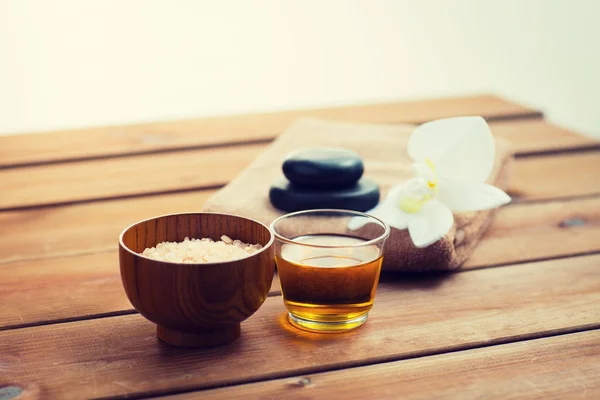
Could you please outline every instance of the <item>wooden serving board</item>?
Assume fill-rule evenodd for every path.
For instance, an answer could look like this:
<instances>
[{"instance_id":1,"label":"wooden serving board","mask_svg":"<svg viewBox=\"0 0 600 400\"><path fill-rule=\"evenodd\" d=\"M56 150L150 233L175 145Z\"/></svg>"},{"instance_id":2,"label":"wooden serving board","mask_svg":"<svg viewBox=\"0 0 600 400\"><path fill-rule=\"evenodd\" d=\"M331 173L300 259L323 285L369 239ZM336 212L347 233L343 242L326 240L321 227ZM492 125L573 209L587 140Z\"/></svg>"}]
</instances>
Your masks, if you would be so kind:
<instances>
[{"instance_id":1,"label":"wooden serving board","mask_svg":"<svg viewBox=\"0 0 600 400\"><path fill-rule=\"evenodd\" d=\"M600 178L600 143L545 121L540 112L491 95L215 118L0 137L0 399L167 398L215 399L432 398L600 398ZM242 325L242 337L231 345L208 350L175 349L158 341L154 326L131 308L120 281L116 239L123 228L136 221L161 214L199 210L205 200L234 177L297 117L307 116L368 123L418 123L437 118L461 115L483 115L489 122L495 135L511 140L517 155L510 193L516 201L503 208L466 265L458 273L443 275L387 275L383 278L368 323L352 333L324 336L295 330L287 324L277 276L264 306Z\"/></svg>"}]
</instances>

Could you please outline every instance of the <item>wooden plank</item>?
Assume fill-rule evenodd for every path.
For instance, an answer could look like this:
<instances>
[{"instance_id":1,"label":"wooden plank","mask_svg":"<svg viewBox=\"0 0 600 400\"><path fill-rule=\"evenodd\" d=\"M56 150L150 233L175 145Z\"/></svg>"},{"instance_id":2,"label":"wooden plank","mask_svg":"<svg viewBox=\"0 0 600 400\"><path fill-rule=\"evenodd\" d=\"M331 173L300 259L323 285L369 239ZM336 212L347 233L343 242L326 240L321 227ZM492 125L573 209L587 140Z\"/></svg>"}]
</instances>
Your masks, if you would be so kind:
<instances>
[{"instance_id":1,"label":"wooden plank","mask_svg":"<svg viewBox=\"0 0 600 400\"><path fill-rule=\"evenodd\" d=\"M79 204L66 207L56 207L18 211L0 212L0 264L35 259L108 251L116 248L119 233L127 226L140 220L164 214L199 210L206 200L215 190L192 192ZM587 198L574 198L545 203L516 203L499 210L491 228L477 248L469 264L480 266L512 262L588 252L599 250L600 244L595 238L600 236L600 197L594 196Z\"/></svg>"},{"instance_id":2,"label":"wooden plank","mask_svg":"<svg viewBox=\"0 0 600 400\"><path fill-rule=\"evenodd\" d=\"M600 141L593 138L584 136L564 128L549 123L541 119L528 119L524 120L504 121L492 122L490 125L492 132L495 137L500 137L510 141L513 151L518 155L526 155L573 150L577 150L593 148L597 149L600 148Z\"/></svg>"},{"instance_id":3,"label":"wooden plank","mask_svg":"<svg viewBox=\"0 0 600 400\"><path fill-rule=\"evenodd\" d=\"M515 204L499 209L494 221L463 268L473 268L566 256L600 251L600 196L570 199L543 203L527 203Z\"/></svg>"},{"instance_id":4,"label":"wooden plank","mask_svg":"<svg viewBox=\"0 0 600 400\"><path fill-rule=\"evenodd\" d=\"M511 118L541 117L541 112L512 103L494 96L473 96L466 97L426 100L320 109L302 110L210 118L173 122L161 122L124 126L117 126L0 137L0 167L49 162L151 152L261 140L269 140L287 128L295 118L307 116L337 120L372 123L419 123L438 118L466 115L481 115L490 120L499 120Z\"/></svg>"},{"instance_id":5,"label":"wooden plank","mask_svg":"<svg viewBox=\"0 0 600 400\"><path fill-rule=\"evenodd\" d=\"M66 207L56 207L10 212L0 212L0 264L22 260L34 260L42 258L82 254L114 250L118 249L118 236L128 226L138 221L152 217L166 214L193 211L199 211L206 200L215 193L215 189L191 192L84 204Z\"/></svg>"},{"instance_id":6,"label":"wooden plank","mask_svg":"<svg viewBox=\"0 0 600 400\"><path fill-rule=\"evenodd\" d=\"M281 297L270 297L256 315L242 324L242 337L231 345L208 350L193 350L172 348L157 341L154 326L139 315L131 315L4 331L0 332L0 352L3 356L4 380L17 385L34 385L48 398L83 398L109 396L162 394L306 374L428 355L600 327L600 255L596 255L506 267L478 270L457 274L411 280L407 278L381 286L368 323L356 331L341 335L320 335L295 330L286 323ZM269 357L275 350L278 357Z\"/></svg>"},{"instance_id":7,"label":"wooden plank","mask_svg":"<svg viewBox=\"0 0 600 400\"><path fill-rule=\"evenodd\" d=\"M133 313L134 311L125 294L121 281L117 251L73 257L63 257L37 260L30 262L5 265L0 268L3 278L0 287L0 329L6 329L15 326L25 326L42 322L67 320L95 315L122 313Z\"/></svg>"},{"instance_id":8,"label":"wooden plank","mask_svg":"<svg viewBox=\"0 0 600 400\"><path fill-rule=\"evenodd\" d=\"M563 154L551 156L531 157L520 159L515 164L514 174L510 184L510 195L520 199L535 200L557 198L581 195L600 194L600 151L590 151L585 153Z\"/></svg>"},{"instance_id":9,"label":"wooden plank","mask_svg":"<svg viewBox=\"0 0 600 400\"><path fill-rule=\"evenodd\" d=\"M33 167L0 170L0 210L5 210L104 199L213 187L223 185L232 179L260 154L266 145L262 144L140 156ZM600 193L600 179L589 179L588 176L600 176L600 151L591 151L583 153L567 154L521 158L516 160L514 177L511 181L510 192L519 199L536 199Z\"/></svg>"},{"instance_id":10,"label":"wooden plank","mask_svg":"<svg viewBox=\"0 0 600 400\"><path fill-rule=\"evenodd\" d=\"M214 400L257 399L314 399L337 398L362 400L371 398L384 399L480 399L484 398L519 399L564 399L568 398L589 399L600 399L600 330L584 332L435 356L330 372L219 389L168 396L169 399L210 399Z\"/></svg>"},{"instance_id":11,"label":"wooden plank","mask_svg":"<svg viewBox=\"0 0 600 400\"><path fill-rule=\"evenodd\" d=\"M61 204L98 199L103 199L219 186L229 181L248 165L264 149L265 145L246 145L241 147L232 147L129 157L121 158L0 170L0 210L41 205Z\"/></svg>"},{"instance_id":12,"label":"wooden plank","mask_svg":"<svg viewBox=\"0 0 600 400\"><path fill-rule=\"evenodd\" d=\"M118 251L67 257L49 258L11 264L0 266L2 281L0 288L0 330L35 325L110 315L131 314L135 312L124 291L120 275ZM276 275L270 290L270 295L277 296L282 292Z\"/></svg>"},{"instance_id":13,"label":"wooden plank","mask_svg":"<svg viewBox=\"0 0 600 400\"><path fill-rule=\"evenodd\" d=\"M0 288L0 329L10 327L89 317L95 315L134 312L123 292L119 274L116 239L124 227L140 219L173 211L184 211L197 208L202 193L183 194L89 204L53 209L37 210L15 213L8 219L0 213L0 227L12 220L14 228L0 242L0 254L13 262L0 264L3 284ZM600 251L600 196L591 198L575 199L540 204L524 203L502 208L490 228L463 269L471 269ZM86 222L95 229L92 237L74 228ZM31 238L38 231L44 232L33 245ZM278 293L280 283L275 280L271 293ZM32 250L37 258L29 259Z\"/></svg>"}]
</instances>

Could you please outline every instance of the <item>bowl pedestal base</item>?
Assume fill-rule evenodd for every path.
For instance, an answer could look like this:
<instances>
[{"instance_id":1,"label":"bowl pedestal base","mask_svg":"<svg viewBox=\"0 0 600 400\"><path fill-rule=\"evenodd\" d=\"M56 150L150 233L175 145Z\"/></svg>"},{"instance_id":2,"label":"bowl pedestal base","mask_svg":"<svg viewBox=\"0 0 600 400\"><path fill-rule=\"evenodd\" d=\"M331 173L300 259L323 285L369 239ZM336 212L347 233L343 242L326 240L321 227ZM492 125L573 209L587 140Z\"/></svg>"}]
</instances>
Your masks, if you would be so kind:
<instances>
[{"instance_id":1,"label":"bowl pedestal base","mask_svg":"<svg viewBox=\"0 0 600 400\"><path fill-rule=\"evenodd\" d=\"M184 332L171 329L158 325L157 328L157 334L158 338L167 343L178 347L201 348L215 347L233 342L240 336L241 328L240 324L221 328L200 330L196 332Z\"/></svg>"}]
</instances>

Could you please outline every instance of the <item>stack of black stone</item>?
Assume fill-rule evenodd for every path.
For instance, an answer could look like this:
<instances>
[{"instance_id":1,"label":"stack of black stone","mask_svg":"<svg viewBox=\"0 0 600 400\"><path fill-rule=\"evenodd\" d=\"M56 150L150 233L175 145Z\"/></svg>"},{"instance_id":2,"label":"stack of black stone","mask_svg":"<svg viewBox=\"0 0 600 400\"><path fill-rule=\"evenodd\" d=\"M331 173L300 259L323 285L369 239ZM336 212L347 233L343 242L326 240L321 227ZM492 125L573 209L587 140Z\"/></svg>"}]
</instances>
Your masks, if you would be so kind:
<instances>
[{"instance_id":1,"label":"stack of black stone","mask_svg":"<svg viewBox=\"0 0 600 400\"><path fill-rule=\"evenodd\" d=\"M366 211L373 208L378 203L380 195L379 188L375 182L367 178L361 178L364 171L364 164L359 155L355 152L339 148L320 147L302 149L290 154L285 160L282 167L285 177L278 180L271 186L269 195L271 203L277 208L287 212L291 212L312 209L344 209L358 211Z\"/></svg>"}]
</instances>

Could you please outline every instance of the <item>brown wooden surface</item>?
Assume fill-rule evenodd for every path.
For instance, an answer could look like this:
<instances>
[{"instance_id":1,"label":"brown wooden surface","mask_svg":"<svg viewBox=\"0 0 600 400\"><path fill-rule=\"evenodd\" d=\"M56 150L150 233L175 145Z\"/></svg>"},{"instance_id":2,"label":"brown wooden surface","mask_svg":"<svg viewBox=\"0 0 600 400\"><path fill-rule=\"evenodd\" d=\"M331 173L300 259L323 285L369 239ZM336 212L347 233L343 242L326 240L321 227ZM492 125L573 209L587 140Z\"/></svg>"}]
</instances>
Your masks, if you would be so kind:
<instances>
[{"instance_id":1,"label":"brown wooden surface","mask_svg":"<svg viewBox=\"0 0 600 400\"><path fill-rule=\"evenodd\" d=\"M2 281L0 288L0 330L32 325L109 315L130 314L135 312L124 291L119 270L118 253L114 251L82 255L39 259L34 261L23 261L1 267ZM276 276L271 286L270 295L280 295L281 291L279 281Z\"/></svg>"},{"instance_id":2,"label":"brown wooden surface","mask_svg":"<svg viewBox=\"0 0 600 400\"><path fill-rule=\"evenodd\" d=\"M144 194L159 193L220 186L228 182L246 166L263 150L265 145L246 145L242 147L227 147L180 152L98 160L0 170L0 191L11 195L0 197L0 210L52 204L62 204L86 200L114 198Z\"/></svg>"},{"instance_id":3,"label":"brown wooden surface","mask_svg":"<svg viewBox=\"0 0 600 400\"><path fill-rule=\"evenodd\" d=\"M539 112L488 95L324 110L310 110L5 137L0 139L0 399L18 388L25 391L20 398L75 399L111 396L143 397L177 393L206 398L269 398L290 394L303 398L335 398L341 388L347 387L346 398L383 398L404 388L407 397L597 398L600 379L597 330L600 326L600 223L600 147L597 142L543 121ZM157 341L154 325L133 311L123 292L116 253L118 233L135 221L162 214L198 210L215 189L230 180L297 116L307 115L349 121L390 123L413 122L464 114L482 114L491 121L494 135L510 139L518 156L510 189L516 201L498 211L496 219L461 272L448 275L387 275L382 282L369 322L357 331L339 336L321 336L294 330L286 324L277 279L266 302L256 314L242 324L242 338L231 345L211 350L178 350Z\"/></svg>"},{"instance_id":4,"label":"brown wooden surface","mask_svg":"<svg viewBox=\"0 0 600 400\"><path fill-rule=\"evenodd\" d=\"M371 398L382 399L474 399L491 398L523 400L530 399L600 398L600 362L600 330L588 331L504 345L370 366L270 381L167 397L172 400L181 399L241 400L250 399L311 399L338 398L362 400Z\"/></svg>"},{"instance_id":5,"label":"brown wooden surface","mask_svg":"<svg viewBox=\"0 0 600 400\"><path fill-rule=\"evenodd\" d=\"M288 326L284 318L284 308L280 297L270 297L255 315L242 324L242 337L231 345L208 350L175 349L157 341L154 325L138 314L4 331L0 331L0 340L8 380L17 384L36 384L44 387L44 395L57 398L79 398L169 392L174 388L186 390L303 374L370 364L519 340L600 327L600 255L472 271L458 274L409 280L405 278L381 285L369 320L361 329L342 335L322 335L299 331Z\"/></svg>"},{"instance_id":6,"label":"brown wooden surface","mask_svg":"<svg viewBox=\"0 0 600 400\"><path fill-rule=\"evenodd\" d=\"M511 178L510 193L520 198L535 199L547 199L600 193L600 152L596 151L586 151L588 152L560 154L551 156L531 157L520 159L515 166L514 178Z\"/></svg>"},{"instance_id":7,"label":"brown wooden surface","mask_svg":"<svg viewBox=\"0 0 600 400\"><path fill-rule=\"evenodd\" d=\"M136 222L150 217L172 213L200 211L202 204L217 190L204 190L191 192L80 204L68 207L53 207L20 211L0 212L0 264L27 259L34 259L99 252L117 248L118 235L128 226ZM35 246L32 246L32 232L40 231L45 234L35 236Z\"/></svg>"},{"instance_id":8,"label":"brown wooden surface","mask_svg":"<svg viewBox=\"0 0 600 400\"><path fill-rule=\"evenodd\" d=\"M518 262L580 254L600 251L600 196L585 197L565 199L548 202L535 202L516 204L504 208L498 211L497 216L489 229L484 236L463 268L468 268Z\"/></svg>"},{"instance_id":9,"label":"brown wooden surface","mask_svg":"<svg viewBox=\"0 0 600 400\"><path fill-rule=\"evenodd\" d=\"M494 136L503 138L510 141L512 150L518 155L526 155L572 150L592 149L600 149L600 144L598 140L580 135L561 127L549 123L542 119L524 119L520 120L509 120L489 123Z\"/></svg>"},{"instance_id":10,"label":"brown wooden surface","mask_svg":"<svg viewBox=\"0 0 600 400\"><path fill-rule=\"evenodd\" d=\"M239 174L267 145L261 144L150 155L0 170L0 191L9 195L0 197L0 210L32 207L37 206L116 198L222 186ZM515 163L515 176L511 181L509 192L520 199L541 199L600 193L600 179L589 179L588 176L600 176L600 159L596 151L518 158Z\"/></svg>"},{"instance_id":11,"label":"brown wooden surface","mask_svg":"<svg viewBox=\"0 0 600 400\"><path fill-rule=\"evenodd\" d=\"M374 105L352 106L324 109L298 110L260 114L219 117L185 121L167 122L85 129L26 135L0 137L0 166L31 164L46 162L140 153L183 148L209 146L217 144L270 140L287 128L298 117L313 117L356 122L379 123L421 123L433 119L471 114L483 116L489 120L500 120L541 116L541 112L492 96L473 96L467 97L402 102Z\"/></svg>"},{"instance_id":12,"label":"brown wooden surface","mask_svg":"<svg viewBox=\"0 0 600 400\"><path fill-rule=\"evenodd\" d=\"M188 204L195 205L198 196L188 193L152 197L141 200L121 200L94 205L86 204L61 209L57 215L50 209L20 212L26 214L33 212L51 212L48 226L44 223L37 226L48 234L40 238L39 247L53 249L54 253L39 255L37 259L26 259L0 266L4 284L0 288L0 329L11 327L109 314L130 313L134 312L123 291L117 260L116 240L122 229L120 222L127 218L134 220L143 219L146 210L156 210L155 215L167 213L169 207L177 212L184 212ZM462 270L596 252L600 251L600 196L551 202L515 204L501 209L492 225ZM80 208L87 209L94 206L101 211L92 224L97 235L92 238L82 236L80 231L73 229ZM21 243L23 249L27 250L26 233L33 228L26 226L23 231L7 239L7 243L0 243L0 248L7 254ZM64 243L72 243L72 252L94 251L90 254L60 256L70 252L52 245L60 237ZM271 288L272 295L280 293L279 281L275 280ZM186 206L179 210L178 204Z\"/></svg>"},{"instance_id":13,"label":"brown wooden surface","mask_svg":"<svg viewBox=\"0 0 600 400\"><path fill-rule=\"evenodd\" d=\"M118 254L115 248L114 251L67 257L46 258L33 261L26 261L0 266L0 273L3 277L0 287L0 329L13 326L26 325L48 321L58 321L91 315L116 314L125 310L130 313L134 311L124 292L119 271Z\"/></svg>"},{"instance_id":14,"label":"brown wooden surface","mask_svg":"<svg viewBox=\"0 0 600 400\"><path fill-rule=\"evenodd\" d=\"M154 196L75 205L68 207L54 207L20 211L0 212L0 267L4 263L53 257L103 252L116 249L118 236L125 227L137 221L153 216L182 212L199 211L204 201L216 191L209 190L185 193ZM528 240L528 244L512 249L494 244L481 254L487 261L481 260L475 264L484 265L499 262L494 260L515 261L523 250L540 259L547 251L549 256L568 254L570 249L576 253L596 250L600 244L595 239L599 228L600 199L597 195L556 200L552 202L537 202L513 204L498 211L499 215L485 238L495 243L504 238L506 243L510 243L510 238L517 235L522 239ZM553 248L534 246L537 234L544 235L556 244ZM31 242L31 233L37 230L45 233L35 237L35 247ZM506 251L514 255L509 258L503 258ZM92 229L94 234L87 234ZM547 243L540 240L540 245ZM496 251L497 255L489 253Z\"/></svg>"}]
</instances>

